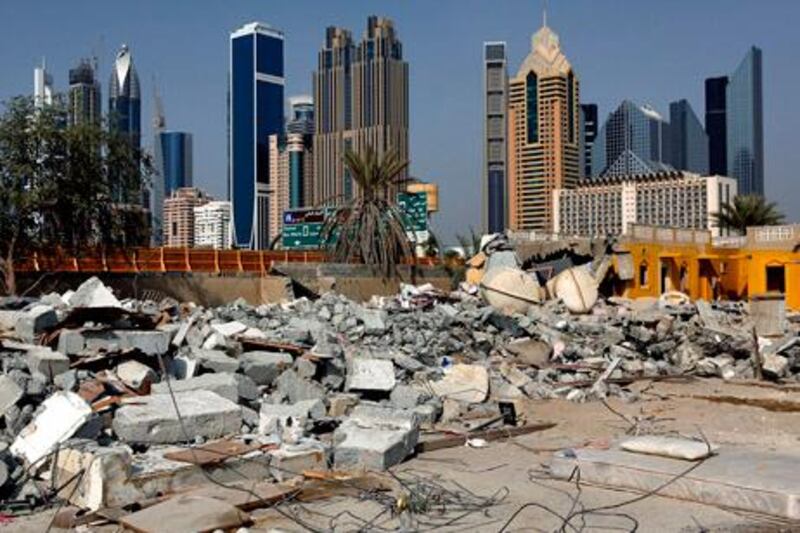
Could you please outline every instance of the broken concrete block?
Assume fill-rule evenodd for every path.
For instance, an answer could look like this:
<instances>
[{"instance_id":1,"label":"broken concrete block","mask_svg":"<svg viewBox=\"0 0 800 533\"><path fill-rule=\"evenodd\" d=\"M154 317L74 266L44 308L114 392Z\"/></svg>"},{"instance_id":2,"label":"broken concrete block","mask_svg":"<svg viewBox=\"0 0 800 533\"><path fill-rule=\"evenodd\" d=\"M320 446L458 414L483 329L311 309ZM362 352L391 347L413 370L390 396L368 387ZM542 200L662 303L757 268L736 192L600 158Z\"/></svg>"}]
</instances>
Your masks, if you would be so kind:
<instances>
[{"instance_id":1,"label":"broken concrete block","mask_svg":"<svg viewBox=\"0 0 800 533\"><path fill-rule=\"evenodd\" d=\"M300 377L304 379L313 379L317 372L317 366L314 362L309 359L304 357L299 357L295 362L295 369Z\"/></svg>"},{"instance_id":2,"label":"broken concrete block","mask_svg":"<svg viewBox=\"0 0 800 533\"><path fill-rule=\"evenodd\" d=\"M71 437L92 417L93 413L91 406L77 394L70 392L57 392L43 402L41 411L30 424L23 429L11 446L12 453L23 458L30 464L36 463L54 450L56 446L62 443Z\"/></svg>"},{"instance_id":3,"label":"broken concrete block","mask_svg":"<svg viewBox=\"0 0 800 533\"><path fill-rule=\"evenodd\" d=\"M541 340L528 338L512 342L505 347L507 351L514 355L517 360L520 364L542 368L548 365L550 360L550 356L553 350L551 346L546 342Z\"/></svg>"},{"instance_id":4,"label":"broken concrete block","mask_svg":"<svg viewBox=\"0 0 800 533\"><path fill-rule=\"evenodd\" d=\"M218 350L191 349L190 356L198 362L199 366L203 369L222 373L226 372L235 373L239 368L240 363L237 359L229 356L225 352Z\"/></svg>"},{"instance_id":5,"label":"broken concrete block","mask_svg":"<svg viewBox=\"0 0 800 533\"><path fill-rule=\"evenodd\" d=\"M248 376L259 385L271 385L281 373L286 369L292 366L294 360L290 354L279 352L253 351L242 354L239 358L240 367L243 373Z\"/></svg>"},{"instance_id":6,"label":"broken concrete block","mask_svg":"<svg viewBox=\"0 0 800 533\"><path fill-rule=\"evenodd\" d=\"M115 370L116 375L124 384L133 389L139 391L158 382L159 378L155 371L150 367L134 360L130 360L118 365Z\"/></svg>"},{"instance_id":7,"label":"broken concrete block","mask_svg":"<svg viewBox=\"0 0 800 533\"><path fill-rule=\"evenodd\" d=\"M694 461L708 457L717 451L718 447L698 440L654 435L646 435L627 439L620 443L620 448L630 452Z\"/></svg>"},{"instance_id":8,"label":"broken concrete block","mask_svg":"<svg viewBox=\"0 0 800 533\"><path fill-rule=\"evenodd\" d=\"M24 391L15 381L3 373L0 377L0 416L2 416L23 397Z\"/></svg>"},{"instance_id":9,"label":"broken concrete block","mask_svg":"<svg viewBox=\"0 0 800 533\"><path fill-rule=\"evenodd\" d=\"M531 381L530 377L516 367L504 361L500 366L499 369L500 374L512 385L518 388L522 388Z\"/></svg>"},{"instance_id":10,"label":"broken concrete block","mask_svg":"<svg viewBox=\"0 0 800 533\"><path fill-rule=\"evenodd\" d=\"M229 373L209 373L183 380L171 380L169 384L175 394L193 391L210 391L233 402L238 402L239 396L239 384L234 375ZM167 381L153 385L151 390L153 394L168 394L169 390Z\"/></svg>"},{"instance_id":11,"label":"broken concrete block","mask_svg":"<svg viewBox=\"0 0 800 533\"><path fill-rule=\"evenodd\" d=\"M379 470L385 470L392 466L401 462L414 451L419 435L419 419L417 413L373 406L359 405L348 418L334 431L334 462L337 468L361 468Z\"/></svg>"},{"instance_id":12,"label":"broken concrete block","mask_svg":"<svg viewBox=\"0 0 800 533\"><path fill-rule=\"evenodd\" d=\"M320 399L313 399L298 402L290 405L284 404L272 404L262 403L260 412L259 433L264 434L269 434L280 433L287 425L288 418L294 419L295 423L304 424L306 420L313 419L318 419L324 417L326 412L324 404Z\"/></svg>"},{"instance_id":13,"label":"broken concrete block","mask_svg":"<svg viewBox=\"0 0 800 533\"><path fill-rule=\"evenodd\" d=\"M135 403L125 404L116 411L112 428L121 441L134 443L169 443L184 442L198 437L215 438L236 433L240 430L242 422L241 409L237 404L213 392L206 390L195 390L175 394L175 399L188 435L184 435L180 421L169 394L152 394L148 396L134 398Z\"/></svg>"},{"instance_id":14,"label":"broken concrete block","mask_svg":"<svg viewBox=\"0 0 800 533\"><path fill-rule=\"evenodd\" d=\"M325 451L321 444L301 443L303 444L283 444L279 449L270 451L270 471L273 477L279 482L283 482L303 476L303 471L327 471L327 463Z\"/></svg>"},{"instance_id":15,"label":"broken concrete block","mask_svg":"<svg viewBox=\"0 0 800 533\"><path fill-rule=\"evenodd\" d=\"M120 308L121 304L111 291L96 277L91 277L79 286L79 287L73 294L69 295L68 301L70 306L75 307L111 307Z\"/></svg>"},{"instance_id":16,"label":"broken concrete block","mask_svg":"<svg viewBox=\"0 0 800 533\"><path fill-rule=\"evenodd\" d=\"M348 361L347 369L346 390L374 391L391 391L395 386L396 382L393 361L384 359L354 358Z\"/></svg>"},{"instance_id":17,"label":"broken concrete block","mask_svg":"<svg viewBox=\"0 0 800 533\"><path fill-rule=\"evenodd\" d=\"M589 312L597 301L599 295L598 290L598 283L586 269L582 267L573 267L558 274L553 281L553 288L555 296L561 300L570 312L578 314L584 314Z\"/></svg>"},{"instance_id":18,"label":"broken concrete block","mask_svg":"<svg viewBox=\"0 0 800 533\"><path fill-rule=\"evenodd\" d=\"M764 374L776 379L786 376L789 368L789 359L783 356L774 354L768 354L763 356L762 363L762 370Z\"/></svg>"},{"instance_id":19,"label":"broken concrete block","mask_svg":"<svg viewBox=\"0 0 800 533\"><path fill-rule=\"evenodd\" d=\"M257 400L260 397L261 393L258 386L252 379L245 375L241 374L232 374L238 385L238 392L239 398L249 401Z\"/></svg>"},{"instance_id":20,"label":"broken concrete block","mask_svg":"<svg viewBox=\"0 0 800 533\"><path fill-rule=\"evenodd\" d=\"M437 403L425 403L427 404L418 405L412 408L412 411L418 416L421 427L430 428L435 424L442 411L441 405Z\"/></svg>"},{"instance_id":21,"label":"broken concrete block","mask_svg":"<svg viewBox=\"0 0 800 533\"><path fill-rule=\"evenodd\" d=\"M233 321L222 324L212 324L211 329L215 332L226 337L231 337L238 334L242 333L248 329L246 325L237 321Z\"/></svg>"},{"instance_id":22,"label":"broken concrete block","mask_svg":"<svg viewBox=\"0 0 800 533\"><path fill-rule=\"evenodd\" d=\"M127 530L151 533L159 531L168 531L178 533L199 531L236 531L239 527L251 521L249 515L230 503L211 497L203 497L186 494L181 494L165 500L152 506L127 515L121 518L120 522Z\"/></svg>"},{"instance_id":23,"label":"broken concrete block","mask_svg":"<svg viewBox=\"0 0 800 533\"><path fill-rule=\"evenodd\" d=\"M348 415L355 406L359 403L360 399L358 394L338 393L330 395L327 399L329 403L328 417L342 417Z\"/></svg>"},{"instance_id":24,"label":"broken concrete block","mask_svg":"<svg viewBox=\"0 0 800 533\"><path fill-rule=\"evenodd\" d=\"M357 314L358 317L364 325L366 334L371 335L379 335L384 334L387 328L386 323L386 312L382 310L376 309L359 308Z\"/></svg>"},{"instance_id":25,"label":"broken concrete block","mask_svg":"<svg viewBox=\"0 0 800 533\"><path fill-rule=\"evenodd\" d=\"M284 397L288 398L290 402L295 403L305 400L316 399L324 399L326 395L325 388L313 381L304 380L298 376L294 370L288 369L277 378L276 382L279 393Z\"/></svg>"},{"instance_id":26,"label":"broken concrete block","mask_svg":"<svg viewBox=\"0 0 800 533\"><path fill-rule=\"evenodd\" d=\"M440 398L446 398L468 403L480 403L486 400L489 389L488 373L485 367L477 365L456 364L446 369L444 379L430 383L431 390Z\"/></svg>"},{"instance_id":27,"label":"broken concrete block","mask_svg":"<svg viewBox=\"0 0 800 533\"><path fill-rule=\"evenodd\" d=\"M59 335L58 351L66 355L78 355L86 351L96 352L101 351L118 351L135 349L147 355L154 355L165 354L169 348L171 333L167 331L151 330L152 331L131 330L96 331L89 330L62 330Z\"/></svg>"},{"instance_id":28,"label":"broken concrete block","mask_svg":"<svg viewBox=\"0 0 800 533\"><path fill-rule=\"evenodd\" d=\"M18 337L28 342L32 342L38 335L48 328L55 326L58 322L58 318L54 309L48 305L37 305L22 313L15 325L15 331Z\"/></svg>"},{"instance_id":29,"label":"broken concrete block","mask_svg":"<svg viewBox=\"0 0 800 533\"><path fill-rule=\"evenodd\" d=\"M413 409L423 402L429 395L416 387L403 384L399 384L395 386L390 395L390 401L393 406L400 409Z\"/></svg>"},{"instance_id":30,"label":"broken concrete block","mask_svg":"<svg viewBox=\"0 0 800 533\"><path fill-rule=\"evenodd\" d=\"M29 370L33 374L38 373L44 376L51 382L55 376L69 370L70 361L68 357L59 352L56 352L47 347L42 346L30 349L27 354L27 361Z\"/></svg>"}]
</instances>

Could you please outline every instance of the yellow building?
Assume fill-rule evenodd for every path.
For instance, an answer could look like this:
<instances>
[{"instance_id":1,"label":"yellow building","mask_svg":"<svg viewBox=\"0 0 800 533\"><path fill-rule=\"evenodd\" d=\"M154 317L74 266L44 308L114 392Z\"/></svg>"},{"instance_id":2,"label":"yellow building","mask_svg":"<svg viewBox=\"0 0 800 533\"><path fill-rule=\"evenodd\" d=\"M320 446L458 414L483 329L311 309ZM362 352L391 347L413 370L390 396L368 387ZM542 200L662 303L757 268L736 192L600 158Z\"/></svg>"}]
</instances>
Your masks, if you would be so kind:
<instances>
[{"instance_id":1,"label":"yellow building","mask_svg":"<svg viewBox=\"0 0 800 533\"><path fill-rule=\"evenodd\" d=\"M712 240L709 231L643 226L633 226L630 234L620 245L621 254L615 257L615 275L610 282L609 291L629 297L657 296L671 290L679 290L694 299L711 300L715 298L738 300L769 292L779 292L785 295L787 308L800 311L800 225L750 227L744 237L724 237Z\"/></svg>"},{"instance_id":2,"label":"yellow building","mask_svg":"<svg viewBox=\"0 0 800 533\"><path fill-rule=\"evenodd\" d=\"M558 35L545 24L532 36L532 49L509 84L508 133L509 189L509 227L513 230L548 232L552 231L552 194L554 190L573 187L580 178L580 115L578 79L561 49Z\"/></svg>"}]
</instances>

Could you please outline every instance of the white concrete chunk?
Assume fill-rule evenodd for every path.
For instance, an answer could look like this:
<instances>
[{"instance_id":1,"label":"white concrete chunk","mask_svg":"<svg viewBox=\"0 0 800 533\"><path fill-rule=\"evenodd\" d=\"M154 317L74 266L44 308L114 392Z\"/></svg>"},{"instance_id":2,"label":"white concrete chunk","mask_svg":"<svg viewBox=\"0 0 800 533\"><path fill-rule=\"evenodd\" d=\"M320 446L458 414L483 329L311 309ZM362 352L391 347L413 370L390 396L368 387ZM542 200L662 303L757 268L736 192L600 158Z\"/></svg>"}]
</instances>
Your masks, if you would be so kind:
<instances>
[{"instance_id":1,"label":"white concrete chunk","mask_svg":"<svg viewBox=\"0 0 800 533\"><path fill-rule=\"evenodd\" d=\"M382 359L355 358L348 361L346 387L347 390L377 391L390 391L395 387L396 381L394 370L394 363L390 360Z\"/></svg>"}]
</instances>

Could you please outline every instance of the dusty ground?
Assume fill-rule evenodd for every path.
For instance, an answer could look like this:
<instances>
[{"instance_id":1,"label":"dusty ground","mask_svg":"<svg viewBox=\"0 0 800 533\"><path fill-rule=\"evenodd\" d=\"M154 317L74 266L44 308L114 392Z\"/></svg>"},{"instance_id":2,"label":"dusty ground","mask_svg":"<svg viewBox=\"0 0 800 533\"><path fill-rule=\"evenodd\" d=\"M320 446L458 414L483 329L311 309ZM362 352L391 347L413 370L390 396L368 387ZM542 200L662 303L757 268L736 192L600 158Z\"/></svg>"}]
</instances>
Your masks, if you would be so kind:
<instances>
[{"instance_id":1,"label":"dusty ground","mask_svg":"<svg viewBox=\"0 0 800 533\"><path fill-rule=\"evenodd\" d=\"M444 516L421 517L416 523L394 518L382 506L371 500L359 501L353 498L335 498L309 504L283 504L281 514L271 509L252 513L255 522L250 531L304 531L305 527L285 515L291 515L315 531L355 531L374 518L369 528L395 530L403 525L420 530L497 532L518 512L505 531L555 531L562 521L554 515L569 514L576 491L574 484L540 479L539 472L553 450L591 443L599 445L633 431L697 435L701 432L711 441L721 446L745 445L796 453L800 442L800 386L783 389L752 385L730 384L715 380L699 380L681 383L638 383L642 400L628 405L611 399L607 407L601 403L576 404L563 401L530 402L528 419L556 421L558 425L552 429L502 442L493 442L483 449L460 447L426 453L408 461L396 470L404 475L435 482L466 499L468 492L483 498L505 494L502 500L479 512L467 506L460 511L450 504ZM585 517L586 531L631 531L635 520L640 531L800 531L800 524L791 525L708 506L652 496L641 501L607 512L624 513L630 517L590 514ZM586 508L619 504L636 496L629 493L583 486L579 502ZM0 527L8 531L45 531L52 515L52 511L17 519L14 523ZM116 531L116 526L105 526L97 531ZM577 520L573 522L576 532L583 523ZM445 521L458 519L445 527Z\"/></svg>"}]
</instances>

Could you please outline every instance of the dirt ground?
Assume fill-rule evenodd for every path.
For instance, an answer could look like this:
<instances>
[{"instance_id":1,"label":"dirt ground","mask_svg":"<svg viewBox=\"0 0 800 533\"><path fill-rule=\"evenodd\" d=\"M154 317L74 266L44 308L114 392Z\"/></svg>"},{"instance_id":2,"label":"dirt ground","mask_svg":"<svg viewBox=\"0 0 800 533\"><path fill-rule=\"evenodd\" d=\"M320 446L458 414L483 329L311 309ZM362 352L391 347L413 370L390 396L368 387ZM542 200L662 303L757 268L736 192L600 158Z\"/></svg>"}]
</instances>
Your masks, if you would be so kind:
<instances>
[{"instance_id":1,"label":"dirt ground","mask_svg":"<svg viewBox=\"0 0 800 533\"><path fill-rule=\"evenodd\" d=\"M489 443L487 448L459 447L424 453L393 469L401 479L420 482L413 487L435 486L448 492L444 513L434 500L409 502L413 506L430 506L429 513L410 521L408 512L396 518L376 500L338 497L306 504L284 503L280 508L251 512L254 523L248 531L313 531L400 530L497 532L556 531L563 525L561 517L581 505L585 509L617 505L637 497L632 493L583 486L576 504L576 484L543 478L543 469L554 450L587 445L602 446L611 440L636 432L697 436L701 434L717 446L749 446L789 453L800 453L800 385L781 388L752 384L733 384L708 379L683 382L643 382L634 384L642 399L629 405L612 398L607 406L600 402L577 404L564 401L530 401L526 415L529 421L556 421L557 426L547 431ZM586 514L566 527L566 531L663 531L800 531L799 525L699 504L654 496L621 507ZM3 531L45 531L54 512L45 511L0 527ZM103 526L95 531L118 531L118 526Z\"/></svg>"}]
</instances>

